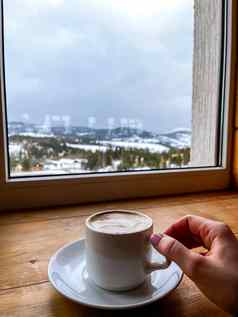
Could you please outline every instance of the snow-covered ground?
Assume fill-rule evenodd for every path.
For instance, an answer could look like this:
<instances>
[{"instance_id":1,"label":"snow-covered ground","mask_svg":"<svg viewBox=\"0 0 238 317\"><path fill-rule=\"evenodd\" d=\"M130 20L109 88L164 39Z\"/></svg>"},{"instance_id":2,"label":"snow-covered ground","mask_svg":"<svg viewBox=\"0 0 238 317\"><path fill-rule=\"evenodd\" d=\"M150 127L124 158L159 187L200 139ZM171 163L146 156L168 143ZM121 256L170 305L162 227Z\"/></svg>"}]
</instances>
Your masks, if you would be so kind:
<instances>
[{"instance_id":1,"label":"snow-covered ground","mask_svg":"<svg viewBox=\"0 0 238 317\"><path fill-rule=\"evenodd\" d=\"M169 134L180 133L184 133L191 134L192 132L192 130L188 128L179 127L171 130L169 130L163 134Z\"/></svg>"},{"instance_id":2,"label":"snow-covered ground","mask_svg":"<svg viewBox=\"0 0 238 317\"><path fill-rule=\"evenodd\" d=\"M95 153L96 151L105 152L110 148L114 149L118 147L126 149L136 149L147 150L152 153L159 153L168 152L171 147L181 149L191 146L191 130L181 128L164 134L156 135L151 134L149 138L144 138L137 134L127 137L114 136L112 139L100 140L95 144L66 143L67 147L89 151ZM70 159L60 158L60 154L58 160L45 160L43 165L43 170L37 171L23 172L20 170L12 172L12 176L28 176L53 175L75 173L85 173L89 171L84 169L88 159ZM19 158L19 156L26 154L26 158L28 154L26 145L27 141L22 142L24 143L19 143L11 142L9 145L9 151L11 158ZM58 137L51 134L37 132L39 133L25 131L21 133L16 133L19 135L38 138L44 138L49 137L56 138ZM118 161L113 161L111 166L105 167L93 172L105 172L116 171L121 163L119 159ZM53 149L51 147L48 154L52 154ZM82 132L81 135L87 135L87 132ZM144 166L144 170L151 169ZM39 150L43 147L39 145L38 148ZM141 168L137 169L141 171Z\"/></svg>"},{"instance_id":3,"label":"snow-covered ground","mask_svg":"<svg viewBox=\"0 0 238 317\"><path fill-rule=\"evenodd\" d=\"M9 146L9 153L11 158L17 158L21 155L25 156L26 154L27 156L27 151L25 150L23 145L20 143L10 143Z\"/></svg>"},{"instance_id":4,"label":"snow-covered ground","mask_svg":"<svg viewBox=\"0 0 238 317\"><path fill-rule=\"evenodd\" d=\"M156 141L152 139L145 140L145 139L138 138L136 139L128 138L125 142L125 140L116 139L118 140L103 141L99 141L98 145L82 144L71 144L67 143L67 146L73 148L92 151L93 152L100 151L105 152L111 146L112 148L119 147L129 149L141 149L148 150L153 153L155 153L168 152L169 148L157 143L156 145Z\"/></svg>"},{"instance_id":5,"label":"snow-covered ground","mask_svg":"<svg viewBox=\"0 0 238 317\"><path fill-rule=\"evenodd\" d=\"M113 141L100 141L100 144L115 147L120 147L128 149L132 148L148 150L152 153L157 153L168 152L169 150L169 148L164 146L160 144L142 142L134 142L129 140L125 141L115 141L111 140Z\"/></svg>"},{"instance_id":6,"label":"snow-covered ground","mask_svg":"<svg viewBox=\"0 0 238 317\"><path fill-rule=\"evenodd\" d=\"M11 155L15 156L20 154L20 153L23 149L23 148L22 144L14 143L10 143L9 146L9 151L10 155Z\"/></svg>"},{"instance_id":7,"label":"snow-covered ground","mask_svg":"<svg viewBox=\"0 0 238 317\"><path fill-rule=\"evenodd\" d=\"M82 144L76 144L66 143L67 146L71 148L80 149L88 151L96 152L97 150L103 152L105 152L108 148L107 146L99 145Z\"/></svg>"},{"instance_id":8,"label":"snow-covered ground","mask_svg":"<svg viewBox=\"0 0 238 317\"><path fill-rule=\"evenodd\" d=\"M188 129L182 128L177 128L179 129L172 130L166 133L162 134L158 136L160 141L161 142L173 147L180 148L190 147L191 145L191 139L192 131Z\"/></svg>"},{"instance_id":9,"label":"snow-covered ground","mask_svg":"<svg viewBox=\"0 0 238 317\"><path fill-rule=\"evenodd\" d=\"M57 175L61 175L67 173L63 170L55 170L51 171L47 170L42 170L38 171L11 171L11 177L33 177L42 176Z\"/></svg>"},{"instance_id":10,"label":"snow-covered ground","mask_svg":"<svg viewBox=\"0 0 238 317\"><path fill-rule=\"evenodd\" d=\"M43 170L35 171L17 171L11 172L11 177L18 176L18 177L25 176L41 176L54 175L78 173L99 172L110 172L117 171L118 166L121 164L121 160L115 160L113 161L111 166L108 166L94 171L90 171L83 168L82 164L87 162L87 160L85 159L60 159L58 160L46 160L44 165Z\"/></svg>"},{"instance_id":11,"label":"snow-covered ground","mask_svg":"<svg viewBox=\"0 0 238 317\"><path fill-rule=\"evenodd\" d=\"M179 138L180 143L181 143L186 146L189 147L191 146L191 135L186 134L182 133L178 133L177 136L178 140Z\"/></svg>"},{"instance_id":12,"label":"snow-covered ground","mask_svg":"<svg viewBox=\"0 0 238 317\"><path fill-rule=\"evenodd\" d=\"M185 134L183 134L179 137L181 138L173 138L166 136L160 136L159 139L161 143L166 144L171 147L174 147L180 149L187 147L191 147L190 146L191 141L189 136Z\"/></svg>"},{"instance_id":13,"label":"snow-covered ground","mask_svg":"<svg viewBox=\"0 0 238 317\"><path fill-rule=\"evenodd\" d=\"M85 170L82 166L82 164L87 162L87 160L85 159L73 159L61 158L63 159L55 160L46 160L44 164L44 170L47 171L57 171L72 172L76 172L80 173L81 172L85 172Z\"/></svg>"},{"instance_id":14,"label":"snow-covered ground","mask_svg":"<svg viewBox=\"0 0 238 317\"><path fill-rule=\"evenodd\" d=\"M34 133L36 132L21 132L23 133L18 133L17 135L29 137L41 138L45 138L54 137L54 135L52 134Z\"/></svg>"}]
</instances>

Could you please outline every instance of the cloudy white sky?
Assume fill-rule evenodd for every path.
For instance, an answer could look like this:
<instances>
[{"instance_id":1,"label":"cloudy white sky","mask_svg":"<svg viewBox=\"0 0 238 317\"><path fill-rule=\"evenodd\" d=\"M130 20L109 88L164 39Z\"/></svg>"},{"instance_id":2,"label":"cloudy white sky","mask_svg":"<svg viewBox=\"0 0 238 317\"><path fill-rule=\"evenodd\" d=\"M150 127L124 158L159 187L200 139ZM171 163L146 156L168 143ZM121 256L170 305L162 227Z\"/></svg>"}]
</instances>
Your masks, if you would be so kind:
<instances>
[{"instance_id":1,"label":"cloudy white sky","mask_svg":"<svg viewBox=\"0 0 238 317\"><path fill-rule=\"evenodd\" d=\"M43 123L46 116L58 120L64 116L70 116L72 124L87 126L89 121L97 127L107 127L109 123L116 126L134 119L143 124L144 129L161 132L180 127L190 128L191 122L192 76L193 26L193 0L40 0L5 0L5 45L7 98L9 121L16 120Z\"/></svg>"}]
</instances>

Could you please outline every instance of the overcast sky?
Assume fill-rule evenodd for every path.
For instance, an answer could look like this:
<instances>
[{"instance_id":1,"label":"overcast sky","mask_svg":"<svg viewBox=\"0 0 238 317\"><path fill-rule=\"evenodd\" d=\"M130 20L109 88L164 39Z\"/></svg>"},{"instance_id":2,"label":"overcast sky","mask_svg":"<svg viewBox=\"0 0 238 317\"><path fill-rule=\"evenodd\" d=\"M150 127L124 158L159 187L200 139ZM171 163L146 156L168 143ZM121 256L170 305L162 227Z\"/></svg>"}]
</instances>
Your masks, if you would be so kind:
<instances>
[{"instance_id":1,"label":"overcast sky","mask_svg":"<svg viewBox=\"0 0 238 317\"><path fill-rule=\"evenodd\" d=\"M39 123L43 123L45 119L59 122L69 117L72 124L85 126L89 124L98 127L118 126L132 122L148 130L162 132L179 127L191 128L192 72L193 30L193 0L24 0L5 0L5 35L6 81L9 121L18 120Z\"/></svg>"}]
</instances>

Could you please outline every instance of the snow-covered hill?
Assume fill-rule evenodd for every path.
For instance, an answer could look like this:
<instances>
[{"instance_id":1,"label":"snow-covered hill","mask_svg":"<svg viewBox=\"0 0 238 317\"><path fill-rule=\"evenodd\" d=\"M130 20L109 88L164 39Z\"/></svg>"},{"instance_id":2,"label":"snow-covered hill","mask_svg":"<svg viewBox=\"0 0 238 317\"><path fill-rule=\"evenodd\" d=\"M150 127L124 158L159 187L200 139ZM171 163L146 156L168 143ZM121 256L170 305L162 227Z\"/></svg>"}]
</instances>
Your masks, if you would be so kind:
<instances>
[{"instance_id":1,"label":"snow-covered hill","mask_svg":"<svg viewBox=\"0 0 238 317\"><path fill-rule=\"evenodd\" d=\"M168 132L159 136L160 138L161 143L166 144L169 146L179 148L190 147L191 145L191 130L187 129L178 128L178 129Z\"/></svg>"},{"instance_id":2,"label":"snow-covered hill","mask_svg":"<svg viewBox=\"0 0 238 317\"><path fill-rule=\"evenodd\" d=\"M52 127L47 133L40 125L26 124L19 122L10 122L8 128L9 136L13 137L16 136L36 138L64 138L68 146L78 148L95 151L96 149L104 151L108 146L115 147L132 148L143 149L147 149L152 152L165 152L172 148L176 148L180 149L190 147L191 145L191 130L183 128L179 128L162 134L158 134L143 130L144 131L129 128L103 129L93 129L85 127L72 127L65 132L65 127Z\"/></svg>"}]
</instances>

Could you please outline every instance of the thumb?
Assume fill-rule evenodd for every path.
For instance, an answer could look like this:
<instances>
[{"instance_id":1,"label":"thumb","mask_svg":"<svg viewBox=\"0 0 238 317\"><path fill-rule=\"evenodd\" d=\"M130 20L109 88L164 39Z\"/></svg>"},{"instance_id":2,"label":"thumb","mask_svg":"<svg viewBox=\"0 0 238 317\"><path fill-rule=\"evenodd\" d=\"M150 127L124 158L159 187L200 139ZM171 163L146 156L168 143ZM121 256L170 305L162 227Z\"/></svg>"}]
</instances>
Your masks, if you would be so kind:
<instances>
[{"instance_id":1,"label":"thumb","mask_svg":"<svg viewBox=\"0 0 238 317\"><path fill-rule=\"evenodd\" d=\"M191 251L187 248L181 243L177 240L167 235L153 234L150 238L150 240L155 249L165 256L170 260L176 262L184 272L188 276L193 279L200 268L201 265L205 259L200 255Z\"/></svg>"}]
</instances>

